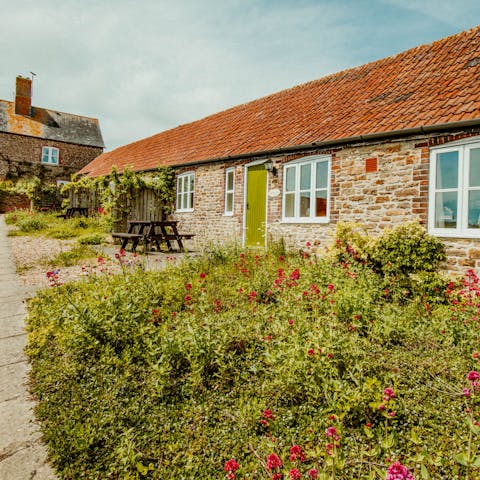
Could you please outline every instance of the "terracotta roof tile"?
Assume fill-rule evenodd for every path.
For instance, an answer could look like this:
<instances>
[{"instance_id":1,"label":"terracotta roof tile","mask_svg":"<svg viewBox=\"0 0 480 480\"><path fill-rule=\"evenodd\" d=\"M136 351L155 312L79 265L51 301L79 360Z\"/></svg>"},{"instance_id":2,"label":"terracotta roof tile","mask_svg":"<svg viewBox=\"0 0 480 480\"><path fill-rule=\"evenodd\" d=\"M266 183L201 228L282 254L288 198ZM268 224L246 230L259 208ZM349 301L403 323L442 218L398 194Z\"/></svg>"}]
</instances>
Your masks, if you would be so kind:
<instances>
[{"instance_id":1,"label":"terracotta roof tile","mask_svg":"<svg viewBox=\"0 0 480 480\"><path fill-rule=\"evenodd\" d=\"M80 171L94 175L107 174L115 164L120 170L130 165L136 170L152 169L162 165L178 166L184 164L291 147L316 142L340 140L356 136L443 124L464 120L480 119L480 26L427 45L420 46L390 57L340 72L246 103L104 153Z\"/></svg>"}]
</instances>

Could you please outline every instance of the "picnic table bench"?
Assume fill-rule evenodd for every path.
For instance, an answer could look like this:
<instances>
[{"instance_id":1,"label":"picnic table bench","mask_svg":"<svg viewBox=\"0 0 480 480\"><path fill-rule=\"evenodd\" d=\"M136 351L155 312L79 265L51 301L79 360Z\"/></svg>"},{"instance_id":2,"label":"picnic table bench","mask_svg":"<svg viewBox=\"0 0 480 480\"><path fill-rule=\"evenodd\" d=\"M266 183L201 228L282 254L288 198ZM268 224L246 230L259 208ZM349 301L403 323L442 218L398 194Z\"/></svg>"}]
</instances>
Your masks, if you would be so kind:
<instances>
[{"instance_id":1,"label":"picnic table bench","mask_svg":"<svg viewBox=\"0 0 480 480\"><path fill-rule=\"evenodd\" d=\"M66 219L73 218L77 213L78 215L79 216L83 216L88 217L88 208L86 207L69 207L64 214L58 214L57 217Z\"/></svg>"},{"instance_id":2,"label":"picnic table bench","mask_svg":"<svg viewBox=\"0 0 480 480\"><path fill-rule=\"evenodd\" d=\"M142 242L146 253L153 242L156 246L158 251L162 250L159 244L164 242L167 246L169 252L175 251L171 242L176 242L178 246L179 251L183 252L184 250L182 239L190 239L194 237L194 234L189 234L179 233L177 227L178 221L155 221L133 220L128 222L128 232L114 232L111 237L122 240L121 248L125 249L130 241L133 253L141 241Z\"/></svg>"},{"instance_id":3,"label":"picnic table bench","mask_svg":"<svg viewBox=\"0 0 480 480\"><path fill-rule=\"evenodd\" d=\"M179 233L177 228L178 222L176 221L151 221L151 229L149 233L149 242L154 242L159 250L160 248L159 242L162 241L166 243L167 247L170 252L174 250L171 242L176 242L180 251L184 252L184 247L182 239L191 239L196 235L192 234ZM159 227L160 231L156 231Z\"/></svg>"}]
</instances>

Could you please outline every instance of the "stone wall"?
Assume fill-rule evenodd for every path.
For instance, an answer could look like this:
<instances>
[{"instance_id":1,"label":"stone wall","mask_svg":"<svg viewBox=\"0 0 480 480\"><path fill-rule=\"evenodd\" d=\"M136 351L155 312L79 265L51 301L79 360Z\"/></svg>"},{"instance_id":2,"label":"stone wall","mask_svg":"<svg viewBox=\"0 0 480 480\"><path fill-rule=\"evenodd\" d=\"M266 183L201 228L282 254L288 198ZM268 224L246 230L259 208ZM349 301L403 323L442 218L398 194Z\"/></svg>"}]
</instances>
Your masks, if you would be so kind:
<instances>
[{"instance_id":1,"label":"stone wall","mask_svg":"<svg viewBox=\"0 0 480 480\"><path fill-rule=\"evenodd\" d=\"M75 173L103 152L102 148L79 145L8 133L0 132L0 179L16 179L35 175L48 183L54 183L58 180L70 180L71 175ZM59 165L47 165L41 163L42 146L51 146L59 149Z\"/></svg>"},{"instance_id":2,"label":"stone wall","mask_svg":"<svg viewBox=\"0 0 480 480\"><path fill-rule=\"evenodd\" d=\"M331 154L332 161L330 222L325 224L282 223L282 195L269 197L267 204L267 236L273 240L283 239L289 248L301 248L307 241L320 243L320 248L328 246L338 221L362 223L373 234L379 234L384 228L395 226L416 217L426 227L428 210L429 147L475 134L461 132L456 135L440 136L423 136L400 141L379 142L375 144L350 146L333 150L311 150L307 152L271 157L278 171L277 175L268 174L268 192L277 189L282 190L283 178L283 164L300 157L316 154ZM174 217L181 221L181 230L196 234L195 241L198 247L209 243L242 243L245 164L262 158L252 158L235 163L218 163L184 169L177 172L195 171L195 189L194 212L175 213ZM480 240L444 239L449 257L446 266L449 271L463 271L467 268L480 268ZM224 216L225 168L235 166L235 204L233 216Z\"/></svg>"}]
</instances>

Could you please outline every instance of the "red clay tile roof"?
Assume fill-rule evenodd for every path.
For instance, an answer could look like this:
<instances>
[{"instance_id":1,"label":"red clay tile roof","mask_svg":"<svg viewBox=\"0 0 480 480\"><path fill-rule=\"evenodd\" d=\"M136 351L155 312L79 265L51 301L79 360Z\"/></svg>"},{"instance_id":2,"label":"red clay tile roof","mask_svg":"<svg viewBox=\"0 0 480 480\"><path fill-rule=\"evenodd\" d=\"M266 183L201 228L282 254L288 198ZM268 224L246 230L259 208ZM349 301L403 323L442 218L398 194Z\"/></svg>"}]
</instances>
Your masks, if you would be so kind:
<instances>
[{"instance_id":1,"label":"red clay tile roof","mask_svg":"<svg viewBox=\"0 0 480 480\"><path fill-rule=\"evenodd\" d=\"M393 56L327 76L212 115L197 121L177 127L102 154L80 171L94 176L107 174L115 164L120 170L128 166L136 170L153 169L161 165L178 166L184 164L258 152L281 149L318 142L334 141L362 135L368 135L468 120L480 119L480 26L433 43L414 48Z\"/></svg>"}]
</instances>

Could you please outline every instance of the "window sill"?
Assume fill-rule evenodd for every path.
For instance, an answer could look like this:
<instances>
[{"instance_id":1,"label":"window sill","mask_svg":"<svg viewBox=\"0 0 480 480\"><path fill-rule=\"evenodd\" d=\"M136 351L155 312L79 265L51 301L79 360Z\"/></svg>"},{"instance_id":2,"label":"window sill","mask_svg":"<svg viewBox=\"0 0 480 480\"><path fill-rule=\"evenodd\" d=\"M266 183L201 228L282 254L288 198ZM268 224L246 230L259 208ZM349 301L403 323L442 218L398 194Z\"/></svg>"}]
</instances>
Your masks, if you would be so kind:
<instances>
[{"instance_id":1,"label":"window sill","mask_svg":"<svg viewBox=\"0 0 480 480\"><path fill-rule=\"evenodd\" d=\"M224 212L223 215L225 217L232 217L234 216L233 212Z\"/></svg>"},{"instance_id":2,"label":"window sill","mask_svg":"<svg viewBox=\"0 0 480 480\"><path fill-rule=\"evenodd\" d=\"M46 162L41 162L42 166L43 165L58 166L60 164L56 163Z\"/></svg>"},{"instance_id":3,"label":"window sill","mask_svg":"<svg viewBox=\"0 0 480 480\"><path fill-rule=\"evenodd\" d=\"M175 210L175 213L189 213L194 212L194 209L185 209L181 210Z\"/></svg>"},{"instance_id":4,"label":"window sill","mask_svg":"<svg viewBox=\"0 0 480 480\"><path fill-rule=\"evenodd\" d=\"M284 224L326 224L330 223L329 217L321 217L319 218L282 218L281 223Z\"/></svg>"},{"instance_id":5,"label":"window sill","mask_svg":"<svg viewBox=\"0 0 480 480\"><path fill-rule=\"evenodd\" d=\"M466 239L480 239L480 228L476 231L456 231L448 230L444 231L436 229L435 230L431 229L433 230L428 230L428 233L433 236L443 238Z\"/></svg>"}]
</instances>

